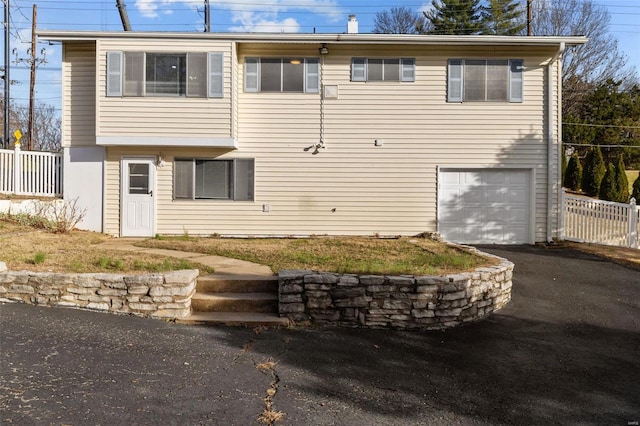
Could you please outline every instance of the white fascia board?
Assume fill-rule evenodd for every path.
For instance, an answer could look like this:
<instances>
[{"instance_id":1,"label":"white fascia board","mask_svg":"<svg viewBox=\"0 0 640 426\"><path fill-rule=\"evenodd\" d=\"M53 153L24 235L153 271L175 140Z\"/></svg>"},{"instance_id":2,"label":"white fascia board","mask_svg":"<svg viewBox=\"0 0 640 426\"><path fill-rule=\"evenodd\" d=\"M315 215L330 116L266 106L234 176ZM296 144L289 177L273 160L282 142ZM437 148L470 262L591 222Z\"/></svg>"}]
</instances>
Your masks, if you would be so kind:
<instances>
[{"instance_id":1,"label":"white fascia board","mask_svg":"<svg viewBox=\"0 0 640 426\"><path fill-rule=\"evenodd\" d=\"M136 136L137 137L125 136L98 136L95 144L103 146L123 146L146 147L191 147L214 148L218 148L239 149L236 138L214 137L178 137Z\"/></svg>"},{"instance_id":2,"label":"white fascia board","mask_svg":"<svg viewBox=\"0 0 640 426\"><path fill-rule=\"evenodd\" d=\"M589 40L583 36L501 36L479 35L459 36L443 35L380 34L336 34L260 33L220 33L166 32L113 32L40 30L36 33L40 39L54 41L88 41L102 39L161 39L224 40L242 43L309 43L313 44L326 43L367 44L420 45L522 46L557 46L563 43L567 45L580 45L585 43Z\"/></svg>"}]
</instances>

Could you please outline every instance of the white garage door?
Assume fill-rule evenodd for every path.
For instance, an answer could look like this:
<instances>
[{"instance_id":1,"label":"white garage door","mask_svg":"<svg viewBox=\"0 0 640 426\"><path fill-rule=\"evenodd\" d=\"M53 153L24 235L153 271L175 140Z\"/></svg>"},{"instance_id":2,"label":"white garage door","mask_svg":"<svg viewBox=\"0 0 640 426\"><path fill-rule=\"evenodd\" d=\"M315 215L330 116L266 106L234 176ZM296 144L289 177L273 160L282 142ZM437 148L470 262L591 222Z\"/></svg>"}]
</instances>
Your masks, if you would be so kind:
<instances>
[{"instance_id":1,"label":"white garage door","mask_svg":"<svg viewBox=\"0 0 640 426\"><path fill-rule=\"evenodd\" d=\"M498 169L441 169L439 176L439 231L446 240L461 243L490 243L507 244L530 243L530 170Z\"/></svg>"}]
</instances>

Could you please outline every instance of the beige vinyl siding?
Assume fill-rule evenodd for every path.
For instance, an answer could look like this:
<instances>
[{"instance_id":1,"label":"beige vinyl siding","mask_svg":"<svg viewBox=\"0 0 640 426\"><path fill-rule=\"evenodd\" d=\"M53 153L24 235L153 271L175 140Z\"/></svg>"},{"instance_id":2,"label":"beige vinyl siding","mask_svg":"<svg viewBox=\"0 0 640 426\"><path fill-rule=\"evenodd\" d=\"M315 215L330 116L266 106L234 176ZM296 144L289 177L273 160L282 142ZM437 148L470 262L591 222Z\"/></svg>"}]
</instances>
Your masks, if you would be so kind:
<instances>
[{"instance_id":1,"label":"beige vinyl siding","mask_svg":"<svg viewBox=\"0 0 640 426\"><path fill-rule=\"evenodd\" d=\"M77 43L65 43L63 49L62 72L62 92L63 98L62 107L63 111L62 118L63 130L62 141L63 147L95 146L95 84L96 80L95 57L95 42L79 42Z\"/></svg>"},{"instance_id":2,"label":"beige vinyl siding","mask_svg":"<svg viewBox=\"0 0 640 426\"><path fill-rule=\"evenodd\" d=\"M233 152L202 149L161 149L167 163L157 171L157 232L164 234L302 235L317 234L412 235L437 229L437 172L439 167L465 166L535 168L535 232L537 241L545 241L547 191L546 64L555 52L551 49L508 50L500 48L445 50L432 46L401 49L396 46L368 46L329 45L324 67L324 85L338 85L339 98L324 100L324 139L327 147L314 155L312 145L320 141L320 95L300 93L243 93L243 65L245 56L272 57L304 56L317 58L319 45L239 44L236 81L238 150ZM255 202L172 200L173 161L174 157L221 158L255 158ZM525 60L524 103L446 103L446 71L449 58L516 58ZM350 82L350 64L353 56L377 58L416 58L416 82ZM159 154L159 149L121 149L109 148L107 162L106 232L117 234L119 230L119 163L122 156L129 154ZM373 146L376 139L383 140L383 146ZM270 204L270 212L263 212L263 204ZM554 110L559 105L554 97Z\"/></svg>"},{"instance_id":3,"label":"beige vinyl siding","mask_svg":"<svg viewBox=\"0 0 640 426\"><path fill-rule=\"evenodd\" d=\"M98 70L97 112L97 136L156 136L163 137L174 136L178 139L192 137L231 137L232 106L231 101L231 52L231 41L205 42L198 40L173 41L169 44L166 40L142 39L138 40L98 40L97 62ZM224 52L224 98L198 98L159 96L139 97L106 97L106 53L110 51L153 52L186 53L191 52Z\"/></svg>"}]
</instances>

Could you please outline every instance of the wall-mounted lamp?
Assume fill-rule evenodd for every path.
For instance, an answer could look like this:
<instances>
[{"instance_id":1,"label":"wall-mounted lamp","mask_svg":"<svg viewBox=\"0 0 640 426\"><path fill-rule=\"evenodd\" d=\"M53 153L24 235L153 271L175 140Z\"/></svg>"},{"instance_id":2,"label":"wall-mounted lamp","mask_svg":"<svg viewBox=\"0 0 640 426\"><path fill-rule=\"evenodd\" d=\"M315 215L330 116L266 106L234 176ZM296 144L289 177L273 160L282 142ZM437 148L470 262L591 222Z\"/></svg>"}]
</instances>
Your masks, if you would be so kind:
<instances>
[{"instance_id":1,"label":"wall-mounted lamp","mask_svg":"<svg viewBox=\"0 0 640 426\"><path fill-rule=\"evenodd\" d=\"M326 55L330 52L329 51L327 47L326 44L323 44L321 48L319 48L319 51L320 55Z\"/></svg>"},{"instance_id":2,"label":"wall-mounted lamp","mask_svg":"<svg viewBox=\"0 0 640 426\"><path fill-rule=\"evenodd\" d=\"M157 157L157 163L158 167L163 167L165 164L165 159L163 154L161 153L159 153Z\"/></svg>"}]
</instances>

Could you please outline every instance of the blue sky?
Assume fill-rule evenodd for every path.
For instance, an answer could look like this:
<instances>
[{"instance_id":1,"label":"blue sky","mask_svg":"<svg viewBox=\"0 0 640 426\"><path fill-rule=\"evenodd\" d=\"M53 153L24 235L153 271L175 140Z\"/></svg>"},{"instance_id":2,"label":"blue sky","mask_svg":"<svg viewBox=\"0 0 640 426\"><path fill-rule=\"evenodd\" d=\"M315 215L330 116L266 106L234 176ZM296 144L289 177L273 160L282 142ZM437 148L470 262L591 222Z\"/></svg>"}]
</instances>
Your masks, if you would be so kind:
<instances>
[{"instance_id":1,"label":"blue sky","mask_svg":"<svg viewBox=\"0 0 640 426\"><path fill-rule=\"evenodd\" d=\"M335 33L345 32L347 15L356 14L361 32L371 32L376 12L396 6L405 6L417 10L425 9L431 4L429 0L210 0L211 8L212 31L219 32L243 31L258 32L304 32ZM11 0L11 20L12 34L11 47L16 49L18 58L28 58L27 50L30 46L32 6L37 3L38 11L37 23L39 29L90 30L121 31L122 27L115 0ZM203 12L204 0L124 0L133 31L203 31ZM620 48L629 58L629 64L634 65L640 73L640 0L593 0L597 4L606 7L611 15L610 32L618 39ZM47 62L37 69L36 99L60 108L60 46L39 43L37 50L45 49ZM28 101L29 74L25 63L12 64L11 79L17 82L11 86L11 98L17 103L26 105Z\"/></svg>"}]
</instances>

